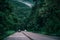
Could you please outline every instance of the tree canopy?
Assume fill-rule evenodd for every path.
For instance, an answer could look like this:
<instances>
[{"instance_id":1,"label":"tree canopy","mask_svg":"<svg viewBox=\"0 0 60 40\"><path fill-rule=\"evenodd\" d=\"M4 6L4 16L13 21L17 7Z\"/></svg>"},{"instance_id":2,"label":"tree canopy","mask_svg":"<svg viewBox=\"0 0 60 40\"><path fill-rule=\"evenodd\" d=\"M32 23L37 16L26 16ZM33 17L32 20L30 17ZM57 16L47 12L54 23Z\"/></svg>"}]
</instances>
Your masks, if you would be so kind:
<instances>
[{"instance_id":1,"label":"tree canopy","mask_svg":"<svg viewBox=\"0 0 60 40\"><path fill-rule=\"evenodd\" d=\"M26 5L15 1L10 1L12 0L8 1L10 0L0 0L0 35L6 34L4 33L9 30L13 30L16 31L20 29L20 30L24 30L27 29L25 30L30 31L44 34L53 35L60 35L60 7L59 3L60 5L60 0L33 0L34 4L34 5L31 9L27 6Z\"/></svg>"}]
</instances>

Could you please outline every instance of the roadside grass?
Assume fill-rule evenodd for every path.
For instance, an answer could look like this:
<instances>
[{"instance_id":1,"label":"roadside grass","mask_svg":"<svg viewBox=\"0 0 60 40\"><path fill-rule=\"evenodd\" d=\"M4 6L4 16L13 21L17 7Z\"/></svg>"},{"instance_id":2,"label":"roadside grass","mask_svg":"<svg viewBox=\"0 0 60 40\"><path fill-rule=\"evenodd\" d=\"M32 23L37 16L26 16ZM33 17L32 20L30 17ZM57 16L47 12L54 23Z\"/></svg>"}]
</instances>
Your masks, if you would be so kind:
<instances>
[{"instance_id":1,"label":"roadside grass","mask_svg":"<svg viewBox=\"0 0 60 40\"><path fill-rule=\"evenodd\" d=\"M7 31L4 33L6 34L0 35L0 40L4 40L4 38L8 37L10 35L15 33L15 31L11 30Z\"/></svg>"}]
</instances>

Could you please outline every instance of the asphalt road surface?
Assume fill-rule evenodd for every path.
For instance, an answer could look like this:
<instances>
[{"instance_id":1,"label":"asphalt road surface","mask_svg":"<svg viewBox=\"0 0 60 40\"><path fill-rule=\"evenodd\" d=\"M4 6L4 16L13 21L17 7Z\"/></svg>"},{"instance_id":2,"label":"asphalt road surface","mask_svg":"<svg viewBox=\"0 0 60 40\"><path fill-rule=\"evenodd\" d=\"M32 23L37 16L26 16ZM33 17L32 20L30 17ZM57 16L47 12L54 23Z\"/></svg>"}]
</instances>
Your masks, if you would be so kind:
<instances>
[{"instance_id":1,"label":"asphalt road surface","mask_svg":"<svg viewBox=\"0 0 60 40\"><path fill-rule=\"evenodd\" d=\"M40 34L29 32L21 31L23 32L17 32L4 39L5 40L59 40L53 37Z\"/></svg>"},{"instance_id":2,"label":"asphalt road surface","mask_svg":"<svg viewBox=\"0 0 60 40\"><path fill-rule=\"evenodd\" d=\"M11 35L8 37L3 40L31 40L29 38L25 36L22 32L16 32L15 34Z\"/></svg>"}]
</instances>

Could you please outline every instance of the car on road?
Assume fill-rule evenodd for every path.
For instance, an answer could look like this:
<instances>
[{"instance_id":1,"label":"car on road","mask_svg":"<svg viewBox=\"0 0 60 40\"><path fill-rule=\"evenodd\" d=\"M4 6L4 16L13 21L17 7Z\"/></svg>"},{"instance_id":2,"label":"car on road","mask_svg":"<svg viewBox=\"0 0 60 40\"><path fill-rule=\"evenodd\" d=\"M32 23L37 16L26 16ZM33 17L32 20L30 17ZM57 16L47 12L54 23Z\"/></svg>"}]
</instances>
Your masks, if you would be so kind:
<instances>
[{"instance_id":1,"label":"car on road","mask_svg":"<svg viewBox=\"0 0 60 40\"><path fill-rule=\"evenodd\" d=\"M21 32L21 30L18 30L18 32Z\"/></svg>"}]
</instances>

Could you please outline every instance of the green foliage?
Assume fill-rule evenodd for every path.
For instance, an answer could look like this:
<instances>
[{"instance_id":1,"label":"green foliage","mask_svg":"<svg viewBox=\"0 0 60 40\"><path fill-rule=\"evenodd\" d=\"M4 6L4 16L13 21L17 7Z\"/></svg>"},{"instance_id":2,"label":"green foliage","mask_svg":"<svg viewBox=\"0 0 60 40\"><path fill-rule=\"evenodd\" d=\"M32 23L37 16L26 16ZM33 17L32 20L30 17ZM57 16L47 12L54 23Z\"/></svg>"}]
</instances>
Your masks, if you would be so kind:
<instances>
[{"instance_id":1,"label":"green foliage","mask_svg":"<svg viewBox=\"0 0 60 40\"><path fill-rule=\"evenodd\" d=\"M15 18L12 16L12 10L13 9L11 3L8 2L8 0L0 0L0 37L5 35L6 34L6 31L11 30L11 27L14 25L15 25L15 21L12 19ZM3 38L3 37L2 38ZM0 39L1 39L1 38Z\"/></svg>"},{"instance_id":2,"label":"green foliage","mask_svg":"<svg viewBox=\"0 0 60 40\"><path fill-rule=\"evenodd\" d=\"M0 0L0 35L3 34L1 35L5 35L7 31L13 30L16 31L20 29L21 30L25 30L25 29L29 31L41 33L46 34L53 35L51 34L56 35L60 35L60 5L58 4L60 4L59 0L40 0L36 1L38 0L33 0L34 4L35 3L33 7L30 9L27 5L20 3L16 1L10 0ZM8 32L8 34L9 34L9 33Z\"/></svg>"},{"instance_id":3,"label":"green foliage","mask_svg":"<svg viewBox=\"0 0 60 40\"><path fill-rule=\"evenodd\" d=\"M58 1L60 0L53 1L55 0L44 0L42 1L40 0L40 3L38 4L39 1L37 2L36 3L32 10L32 14L33 14L30 19L30 22L33 22L31 24L32 28L31 26L32 30L34 30L35 33L37 29L37 32L42 32L46 34L52 35L53 34L60 35L59 32L60 34L59 30L60 32L60 26L59 28L60 24L60 18L59 20L60 16L59 17L60 13L59 15L60 11L59 13L60 7L60 5L58 5L58 2L60 4L59 2ZM35 26L32 26L33 23ZM39 6L40 5L42 6ZM56 12L57 11L59 12ZM32 19L32 20L31 21L31 19ZM38 25L38 26L37 27L37 25Z\"/></svg>"}]
</instances>

